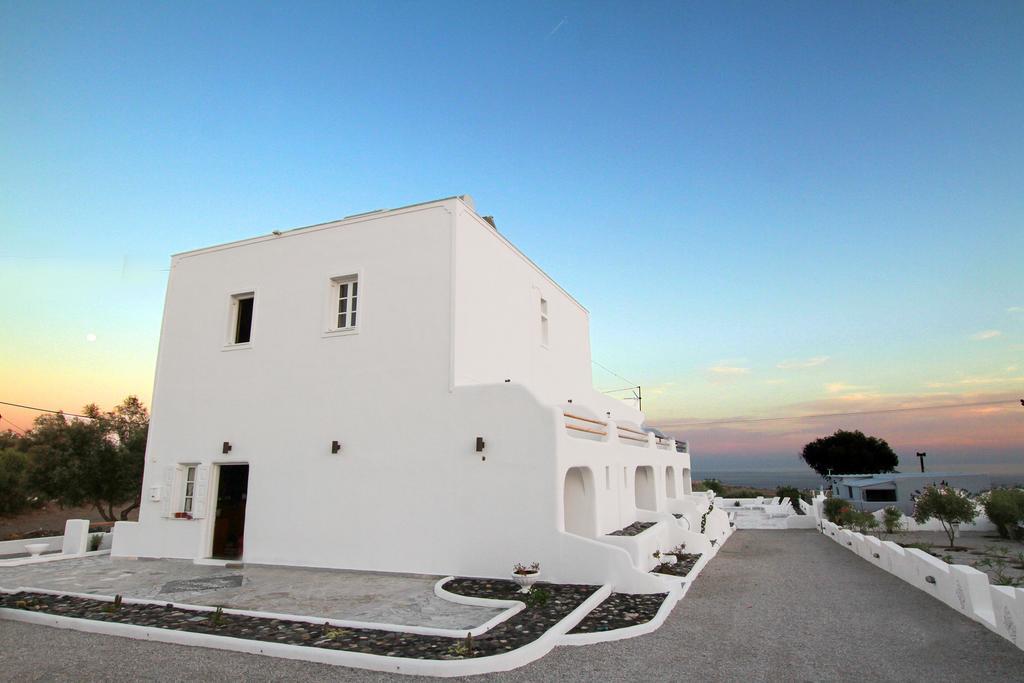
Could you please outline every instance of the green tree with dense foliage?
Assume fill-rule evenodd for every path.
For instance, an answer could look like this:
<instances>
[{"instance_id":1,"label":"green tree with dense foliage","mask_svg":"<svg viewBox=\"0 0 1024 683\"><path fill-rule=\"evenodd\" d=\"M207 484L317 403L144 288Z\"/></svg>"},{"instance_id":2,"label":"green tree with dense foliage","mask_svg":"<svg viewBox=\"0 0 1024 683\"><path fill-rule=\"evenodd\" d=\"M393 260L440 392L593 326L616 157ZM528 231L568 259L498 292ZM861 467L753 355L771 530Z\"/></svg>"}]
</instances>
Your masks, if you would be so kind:
<instances>
[{"instance_id":1,"label":"green tree with dense foliage","mask_svg":"<svg viewBox=\"0 0 1024 683\"><path fill-rule=\"evenodd\" d=\"M106 521L124 520L141 503L141 485L149 418L147 410L136 397L130 396L112 411L102 413L96 405L85 406L84 413L89 419L69 418L61 413L40 416L28 436L30 461L28 476L28 486L62 505L74 506L92 504Z\"/></svg>"},{"instance_id":2,"label":"green tree with dense foliage","mask_svg":"<svg viewBox=\"0 0 1024 683\"><path fill-rule=\"evenodd\" d=\"M27 454L20 450L8 447L0 450L0 515L14 515L23 511L30 501L30 492L27 485L28 479L28 464L29 460Z\"/></svg>"},{"instance_id":3,"label":"green tree with dense foliage","mask_svg":"<svg viewBox=\"0 0 1024 683\"><path fill-rule=\"evenodd\" d=\"M924 491L916 497L913 518L919 524L923 524L933 518L939 521L949 540L949 549L954 546L955 537L959 525L972 523L978 515L977 507L965 491L961 491L945 486L927 486Z\"/></svg>"},{"instance_id":4,"label":"green tree with dense foliage","mask_svg":"<svg viewBox=\"0 0 1024 683\"><path fill-rule=\"evenodd\" d=\"M986 514L991 522L996 526L997 531L1002 538L1024 540L1024 490L1017 488L1010 489L994 489L984 496L983 506Z\"/></svg>"},{"instance_id":5,"label":"green tree with dense foliage","mask_svg":"<svg viewBox=\"0 0 1024 683\"><path fill-rule=\"evenodd\" d=\"M831 436L819 438L805 445L801 452L801 457L815 472L824 477L833 474L870 474L894 471L898 463L898 457L885 440L874 437L869 437L859 431L838 430Z\"/></svg>"}]
</instances>

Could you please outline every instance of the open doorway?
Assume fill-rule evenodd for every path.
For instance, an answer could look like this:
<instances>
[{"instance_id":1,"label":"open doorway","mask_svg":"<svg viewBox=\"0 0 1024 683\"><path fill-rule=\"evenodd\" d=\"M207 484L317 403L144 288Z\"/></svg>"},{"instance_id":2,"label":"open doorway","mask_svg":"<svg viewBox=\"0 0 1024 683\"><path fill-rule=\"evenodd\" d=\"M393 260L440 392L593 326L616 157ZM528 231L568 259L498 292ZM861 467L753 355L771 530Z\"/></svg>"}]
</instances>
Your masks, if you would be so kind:
<instances>
[{"instance_id":1,"label":"open doorway","mask_svg":"<svg viewBox=\"0 0 1024 683\"><path fill-rule=\"evenodd\" d=\"M211 558L235 560L242 558L244 547L244 531L249 469L248 464L218 465L218 484Z\"/></svg>"}]
</instances>

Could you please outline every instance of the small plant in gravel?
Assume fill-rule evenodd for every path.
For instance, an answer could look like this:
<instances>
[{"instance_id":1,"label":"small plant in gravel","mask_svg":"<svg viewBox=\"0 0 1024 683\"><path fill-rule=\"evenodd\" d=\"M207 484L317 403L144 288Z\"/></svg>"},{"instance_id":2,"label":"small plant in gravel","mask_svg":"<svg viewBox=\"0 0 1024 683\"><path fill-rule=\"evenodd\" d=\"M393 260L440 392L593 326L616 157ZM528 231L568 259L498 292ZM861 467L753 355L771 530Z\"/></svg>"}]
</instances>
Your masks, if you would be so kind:
<instances>
[{"instance_id":1,"label":"small plant in gravel","mask_svg":"<svg viewBox=\"0 0 1024 683\"><path fill-rule=\"evenodd\" d=\"M465 639L453 645L449 649L449 654L459 657L468 657L472 656L473 648L473 639L471 633L468 633Z\"/></svg>"},{"instance_id":2,"label":"small plant in gravel","mask_svg":"<svg viewBox=\"0 0 1024 683\"><path fill-rule=\"evenodd\" d=\"M1024 578L1015 577L1007 573L1007 568L1008 562L1005 556L997 555L991 557L987 557L974 563L974 568L983 568L992 570L989 573L992 584L1013 587L1019 587L1024 586Z\"/></svg>"},{"instance_id":3,"label":"small plant in gravel","mask_svg":"<svg viewBox=\"0 0 1024 683\"><path fill-rule=\"evenodd\" d=\"M121 609L123 599L121 594L117 594L114 598L113 602L107 605L103 610L113 613Z\"/></svg>"},{"instance_id":4,"label":"small plant in gravel","mask_svg":"<svg viewBox=\"0 0 1024 683\"><path fill-rule=\"evenodd\" d=\"M330 627L325 623L323 634L324 637L328 639L333 640L350 635L352 633L348 629L342 628L336 628Z\"/></svg>"},{"instance_id":5,"label":"small plant in gravel","mask_svg":"<svg viewBox=\"0 0 1024 683\"><path fill-rule=\"evenodd\" d=\"M549 591L542 586L539 586L532 589L527 595L526 602L529 607L544 607L550 599L551 595Z\"/></svg>"},{"instance_id":6,"label":"small plant in gravel","mask_svg":"<svg viewBox=\"0 0 1024 683\"><path fill-rule=\"evenodd\" d=\"M211 623L214 627L219 627L223 625L224 621L224 616L223 607L219 606L211 613L209 619Z\"/></svg>"}]
</instances>

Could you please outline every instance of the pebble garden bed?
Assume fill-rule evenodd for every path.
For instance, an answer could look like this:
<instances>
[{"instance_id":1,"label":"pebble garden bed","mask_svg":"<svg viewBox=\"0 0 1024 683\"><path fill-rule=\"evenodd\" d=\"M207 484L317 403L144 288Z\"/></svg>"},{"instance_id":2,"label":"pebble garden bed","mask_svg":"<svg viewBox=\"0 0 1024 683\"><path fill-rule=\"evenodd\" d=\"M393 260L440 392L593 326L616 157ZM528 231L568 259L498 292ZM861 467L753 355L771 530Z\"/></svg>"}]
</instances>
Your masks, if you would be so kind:
<instances>
[{"instance_id":1,"label":"pebble garden bed","mask_svg":"<svg viewBox=\"0 0 1024 683\"><path fill-rule=\"evenodd\" d=\"M684 553L673 553L677 560L675 564L664 563L660 564L650 571L653 573L666 574L682 577L687 576L700 558L702 554Z\"/></svg>"},{"instance_id":2,"label":"pebble garden bed","mask_svg":"<svg viewBox=\"0 0 1024 683\"><path fill-rule=\"evenodd\" d=\"M655 525L656 522L641 522L637 521L619 530L612 532L606 535L613 536L635 536L641 533L647 529Z\"/></svg>"},{"instance_id":3,"label":"pebble garden bed","mask_svg":"<svg viewBox=\"0 0 1024 683\"><path fill-rule=\"evenodd\" d=\"M488 656L510 651L534 641L581 604L597 590L598 586L536 583L529 595L518 593L518 585L508 580L453 579L444 586L447 591L465 596L523 601L528 607L477 638L454 638L372 629L334 627L324 624L183 609L172 606L123 604L115 608L110 602L85 598L21 592L12 594L0 594L0 608L13 608L75 618L168 629L270 642L415 659L461 659Z\"/></svg>"},{"instance_id":4,"label":"pebble garden bed","mask_svg":"<svg viewBox=\"0 0 1024 683\"><path fill-rule=\"evenodd\" d=\"M584 633L605 632L645 623L654 618L668 594L664 593L652 594L635 594L613 593L585 617L570 633Z\"/></svg>"}]
</instances>

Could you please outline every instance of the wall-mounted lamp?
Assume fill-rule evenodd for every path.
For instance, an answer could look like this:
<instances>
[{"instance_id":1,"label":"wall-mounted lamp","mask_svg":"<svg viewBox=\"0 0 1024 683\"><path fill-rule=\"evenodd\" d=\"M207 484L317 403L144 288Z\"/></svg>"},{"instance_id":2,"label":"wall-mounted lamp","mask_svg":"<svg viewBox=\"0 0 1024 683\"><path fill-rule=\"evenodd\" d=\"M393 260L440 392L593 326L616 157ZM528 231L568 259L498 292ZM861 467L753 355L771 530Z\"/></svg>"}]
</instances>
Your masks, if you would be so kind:
<instances>
[{"instance_id":1,"label":"wall-mounted lamp","mask_svg":"<svg viewBox=\"0 0 1024 683\"><path fill-rule=\"evenodd\" d=\"M333 440L331 446L331 454L337 454L341 449L341 445L338 440Z\"/></svg>"},{"instance_id":2,"label":"wall-mounted lamp","mask_svg":"<svg viewBox=\"0 0 1024 683\"><path fill-rule=\"evenodd\" d=\"M222 445L222 454L227 454L232 450L232 446L230 442L224 441Z\"/></svg>"},{"instance_id":3,"label":"wall-mounted lamp","mask_svg":"<svg viewBox=\"0 0 1024 683\"><path fill-rule=\"evenodd\" d=\"M476 452L482 452L486 445L483 437L476 437L475 448Z\"/></svg>"},{"instance_id":4,"label":"wall-mounted lamp","mask_svg":"<svg viewBox=\"0 0 1024 683\"><path fill-rule=\"evenodd\" d=\"M504 380L505 383L510 383L511 380L507 378L507 379Z\"/></svg>"},{"instance_id":5,"label":"wall-mounted lamp","mask_svg":"<svg viewBox=\"0 0 1024 683\"><path fill-rule=\"evenodd\" d=\"M571 398L567 401L570 405L573 402Z\"/></svg>"}]
</instances>

